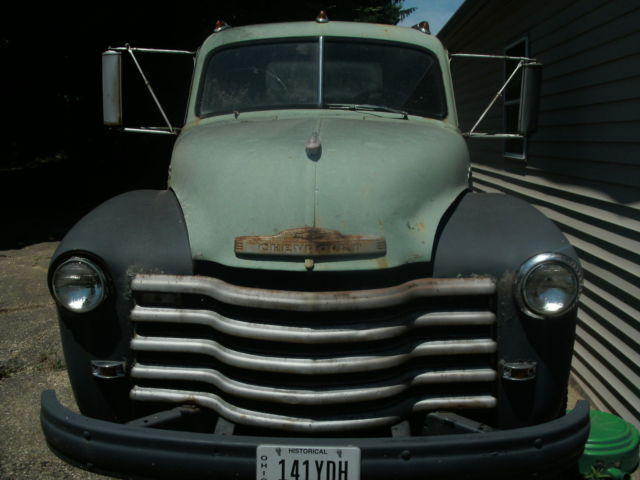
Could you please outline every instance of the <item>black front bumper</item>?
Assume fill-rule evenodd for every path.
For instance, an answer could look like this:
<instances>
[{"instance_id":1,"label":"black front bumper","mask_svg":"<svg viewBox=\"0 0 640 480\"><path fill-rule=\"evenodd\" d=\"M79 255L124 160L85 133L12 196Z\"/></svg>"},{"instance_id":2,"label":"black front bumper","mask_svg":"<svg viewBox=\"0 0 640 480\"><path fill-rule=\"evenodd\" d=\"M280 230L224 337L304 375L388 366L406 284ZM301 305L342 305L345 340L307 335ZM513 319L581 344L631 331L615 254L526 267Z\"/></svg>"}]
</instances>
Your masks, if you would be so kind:
<instances>
[{"instance_id":1,"label":"black front bumper","mask_svg":"<svg viewBox=\"0 0 640 480\"><path fill-rule=\"evenodd\" d=\"M361 450L361 480L415 479L539 478L566 470L576 463L581 454L589 432L589 404L584 401L578 402L574 410L562 418L536 426L496 432L419 437L385 438L307 438L227 436L147 428L98 420L73 413L60 404L52 390L42 394L41 421L46 439L52 451L68 462L89 470L127 478L157 478L256 479L256 447L261 444L348 446L358 446Z\"/></svg>"}]
</instances>

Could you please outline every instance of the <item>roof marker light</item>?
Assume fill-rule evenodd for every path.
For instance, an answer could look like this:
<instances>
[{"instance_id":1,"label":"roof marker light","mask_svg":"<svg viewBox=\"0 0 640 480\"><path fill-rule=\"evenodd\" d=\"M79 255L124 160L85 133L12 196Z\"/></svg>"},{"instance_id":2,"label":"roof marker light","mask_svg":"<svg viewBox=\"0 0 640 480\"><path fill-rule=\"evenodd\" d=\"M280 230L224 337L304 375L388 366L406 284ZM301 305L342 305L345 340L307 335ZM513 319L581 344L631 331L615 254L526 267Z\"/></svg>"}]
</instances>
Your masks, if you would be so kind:
<instances>
[{"instance_id":1,"label":"roof marker light","mask_svg":"<svg viewBox=\"0 0 640 480\"><path fill-rule=\"evenodd\" d=\"M231 27L223 20L218 20L215 22L214 29L214 33L217 33L225 29Z\"/></svg>"},{"instance_id":2,"label":"roof marker light","mask_svg":"<svg viewBox=\"0 0 640 480\"><path fill-rule=\"evenodd\" d=\"M318 23L328 23L329 21L329 19L325 11L323 10L321 10L315 20Z\"/></svg>"},{"instance_id":3,"label":"roof marker light","mask_svg":"<svg viewBox=\"0 0 640 480\"><path fill-rule=\"evenodd\" d=\"M422 21L412 27L426 34L430 34L430 27L428 22L426 21Z\"/></svg>"}]
</instances>

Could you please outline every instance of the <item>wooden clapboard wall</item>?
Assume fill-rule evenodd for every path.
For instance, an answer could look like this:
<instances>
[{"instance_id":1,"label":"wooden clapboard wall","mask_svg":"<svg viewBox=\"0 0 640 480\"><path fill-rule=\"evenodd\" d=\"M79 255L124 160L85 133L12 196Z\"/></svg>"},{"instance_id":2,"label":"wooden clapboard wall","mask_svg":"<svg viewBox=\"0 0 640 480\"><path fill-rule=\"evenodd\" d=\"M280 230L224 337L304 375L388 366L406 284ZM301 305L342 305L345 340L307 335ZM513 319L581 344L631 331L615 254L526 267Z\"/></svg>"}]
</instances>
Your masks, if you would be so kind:
<instances>
[{"instance_id":1,"label":"wooden clapboard wall","mask_svg":"<svg viewBox=\"0 0 640 480\"><path fill-rule=\"evenodd\" d=\"M585 271L584 288L580 306L578 333L573 365L574 378L600 409L612 411L640 427L640 3L636 0L557 0L550 2L511 0L467 0L438 35L450 52L503 54L506 47L526 37L530 55L544 63L539 130L527 140L525 159L505 158L503 140L470 140L473 184L476 189L491 192L505 192L525 199L557 223L577 249ZM462 129L468 131L498 89L505 74L504 62L452 59L457 107ZM480 131L499 132L503 127L502 104L493 108L480 127Z\"/></svg>"}]
</instances>

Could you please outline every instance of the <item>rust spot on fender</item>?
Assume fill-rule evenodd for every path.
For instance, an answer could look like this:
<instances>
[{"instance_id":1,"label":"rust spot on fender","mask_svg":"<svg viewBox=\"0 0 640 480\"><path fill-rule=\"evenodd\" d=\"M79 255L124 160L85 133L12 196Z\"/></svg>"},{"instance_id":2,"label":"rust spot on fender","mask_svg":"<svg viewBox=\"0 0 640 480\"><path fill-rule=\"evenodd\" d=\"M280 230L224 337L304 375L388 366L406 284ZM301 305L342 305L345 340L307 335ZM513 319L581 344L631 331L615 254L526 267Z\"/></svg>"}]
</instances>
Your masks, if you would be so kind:
<instances>
[{"instance_id":1,"label":"rust spot on fender","mask_svg":"<svg viewBox=\"0 0 640 480\"><path fill-rule=\"evenodd\" d=\"M381 258L376 259L376 262L378 266L378 268L383 269L389 268L389 265L387 257L386 256Z\"/></svg>"}]
</instances>

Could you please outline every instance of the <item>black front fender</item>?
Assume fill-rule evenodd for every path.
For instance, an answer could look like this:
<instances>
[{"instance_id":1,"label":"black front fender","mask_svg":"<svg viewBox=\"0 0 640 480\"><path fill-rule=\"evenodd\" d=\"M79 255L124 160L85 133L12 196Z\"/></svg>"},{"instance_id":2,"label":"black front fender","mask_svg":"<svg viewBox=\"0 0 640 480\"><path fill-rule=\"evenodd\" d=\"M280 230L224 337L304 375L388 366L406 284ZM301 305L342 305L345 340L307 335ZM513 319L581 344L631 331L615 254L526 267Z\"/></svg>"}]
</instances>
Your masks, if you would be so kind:
<instances>
[{"instance_id":1,"label":"black front fender","mask_svg":"<svg viewBox=\"0 0 640 480\"><path fill-rule=\"evenodd\" d=\"M125 193L107 201L81 219L64 238L52 259L49 271L50 276L60 262L73 255L89 256L104 269L109 280L110 297L96 310L78 315L58 306L61 334L69 375L80 410L86 415L111 420L127 418L129 411L128 393L130 386L125 379L97 379L91 375L91 360L117 360L130 364L130 348L131 329L128 318L132 303L129 287L130 277L138 271L189 275L194 272L186 225L177 199L171 191L142 190Z\"/></svg>"},{"instance_id":2,"label":"black front fender","mask_svg":"<svg viewBox=\"0 0 640 480\"><path fill-rule=\"evenodd\" d=\"M498 349L495 359L499 369L504 363L526 361L536 362L537 376L530 381L518 382L499 378L497 392L499 408L497 425L502 427L535 424L550 420L564 413L566 405L566 393L575 336L577 307L559 318L539 319L527 315L517 306L514 293L517 273L523 263L540 253L560 253L578 261L576 252L556 225L533 207L520 199L505 194L467 193L454 205L441 226L433 261L434 277L490 275L497 279L498 285L496 334Z\"/></svg>"},{"instance_id":3,"label":"black front fender","mask_svg":"<svg viewBox=\"0 0 640 480\"><path fill-rule=\"evenodd\" d=\"M529 204L518 198L506 194L466 193L453 207L440 227L433 259L434 276L439 277L455 276L492 275L499 279L507 271L517 271L524 262L535 255L548 252L561 253L577 260L577 256L572 246L554 223Z\"/></svg>"}]
</instances>

